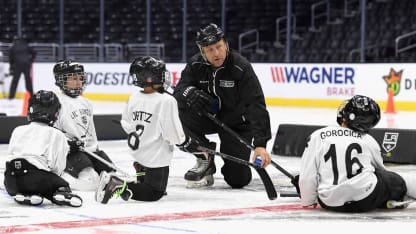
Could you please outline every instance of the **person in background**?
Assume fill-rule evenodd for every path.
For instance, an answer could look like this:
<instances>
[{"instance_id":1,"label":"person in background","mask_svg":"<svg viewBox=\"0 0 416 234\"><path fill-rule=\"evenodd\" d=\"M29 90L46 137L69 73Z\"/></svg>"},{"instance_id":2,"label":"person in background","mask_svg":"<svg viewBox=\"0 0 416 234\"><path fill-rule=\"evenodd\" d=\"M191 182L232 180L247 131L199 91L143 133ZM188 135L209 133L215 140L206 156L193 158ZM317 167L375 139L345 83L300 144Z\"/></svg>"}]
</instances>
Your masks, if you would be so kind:
<instances>
[{"instance_id":1,"label":"person in background","mask_svg":"<svg viewBox=\"0 0 416 234\"><path fill-rule=\"evenodd\" d=\"M63 176L70 184L71 188L78 190L89 191L95 190L99 180L99 173L104 170L109 172L114 170L96 157L99 157L111 163L111 161L107 154L99 148L93 117L93 108L89 100L81 96L85 86L85 74L83 65L71 60L66 60L58 62L54 66L53 71L55 78L55 84L62 90L57 95L62 105L59 116L54 126L64 132L67 136L71 147L67 160L65 172Z\"/></svg>"},{"instance_id":2,"label":"person in background","mask_svg":"<svg viewBox=\"0 0 416 234\"><path fill-rule=\"evenodd\" d=\"M6 76L5 68L3 58L4 58L3 56L3 52L0 51L0 82L2 98L6 98L6 93L4 80Z\"/></svg>"},{"instance_id":3,"label":"person in background","mask_svg":"<svg viewBox=\"0 0 416 234\"><path fill-rule=\"evenodd\" d=\"M387 208L387 202L391 200L401 201L407 196L416 198L416 181L415 177L401 175L387 170L383 164L380 147L374 138L367 132L380 121L380 109L377 103L371 98L360 95L355 95L350 99L343 102L337 110L337 121L340 126L330 126L317 130L311 134L302 156L299 178L299 187L301 198L301 205L306 206L315 206L319 203L322 208L340 212L364 212L379 208Z\"/></svg>"},{"instance_id":4,"label":"person in background","mask_svg":"<svg viewBox=\"0 0 416 234\"><path fill-rule=\"evenodd\" d=\"M9 99L14 99L15 97L16 91L21 74L25 75L24 76L27 93L28 92L32 97L33 93L33 87L31 73L31 68L36 55L35 51L28 44L24 39L20 38L16 38L13 43L9 51L9 62L10 66L9 69L9 73L13 76L10 86Z\"/></svg>"},{"instance_id":5,"label":"person in background","mask_svg":"<svg viewBox=\"0 0 416 234\"><path fill-rule=\"evenodd\" d=\"M197 140L201 145L213 149L217 148L215 142L210 142L205 136L209 134L218 134L220 141L220 151L248 161L254 161L257 156L261 157L262 162L261 166L266 167L272 159L266 149L267 142L271 139L270 118L266 108L264 95L258 78L249 62L234 50L230 49L223 32L217 25L211 23L201 28L197 33L196 42L200 52L192 57L181 74L181 78L174 90L174 95L178 102L180 118L186 134ZM214 155L196 153L197 162L194 167L187 171L184 177L188 182L188 187L211 186L214 182L213 174L217 171L214 161ZM224 159L224 164L221 171L227 184L233 188L241 188L249 184L252 178L251 169L246 166ZM251 151L237 139L207 117L207 113L213 115L249 142L253 143L255 150L250 159Z\"/></svg>"},{"instance_id":6,"label":"person in background","mask_svg":"<svg viewBox=\"0 0 416 234\"><path fill-rule=\"evenodd\" d=\"M162 198L166 191L169 174L169 168L173 155L174 145L176 145L182 150L191 152L196 151L198 143L185 135L179 117L177 103L174 97L164 91L170 86L170 74L166 69L165 63L161 60L148 56L135 58L130 67L130 74L133 78L133 85L143 88L131 95L125 108L122 114L121 124L124 130L128 135L127 141L132 155L135 161L134 165L137 175L137 181L127 182L114 175L104 172L101 173L99 185L96 192L96 201L106 204L113 195L117 195L126 200L130 199L141 201L156 201Z\"/></svg>"},{"instance_id":7,"label":"person in background","mask_svg":"<svg viewBox=\"0 0 416 234\"><path fill-rule=\"evenodd\" d=\"M4 173L4 184L7 192L18 204L37 205L42 204L45 198L58 205L65 205L79 208L82 204L82 199L77 195L72 193L67 181L60 177L66 165L66 159L69 149L66 136L60 131L52 127L58 116L61 106L59 100L53 92L41 90L29 99L27 116L29 124L16 127L13 131L10 139L8 151L8 158L6 162L6 169Z\"/></svg>"}]
</instances>

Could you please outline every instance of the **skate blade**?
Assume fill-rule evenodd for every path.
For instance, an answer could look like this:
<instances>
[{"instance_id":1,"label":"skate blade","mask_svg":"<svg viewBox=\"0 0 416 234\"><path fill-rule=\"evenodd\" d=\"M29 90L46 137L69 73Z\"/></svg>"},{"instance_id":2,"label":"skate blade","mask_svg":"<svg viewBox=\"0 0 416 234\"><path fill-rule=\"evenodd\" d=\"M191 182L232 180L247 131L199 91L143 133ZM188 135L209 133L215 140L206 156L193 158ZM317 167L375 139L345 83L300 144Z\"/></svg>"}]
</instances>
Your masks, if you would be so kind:
<instances>
[{"instance_id":1,"label":"skate blade","mask_svg":"<svg viewBox=\"0 0 416 234\"><path fill-rule=\"evenodd\" d=\"M17 203L27 205L31 205L35 206L40 205L43 203L43 197L36 195L30 195L26 196L21 194L16 194L14 197L14 199Z\"/></svg>"},{"instance_id":2,"label":"skate blade","mask_svg":"<svg viewBox=\"0 0 416 234\"><path fill-rule=\"evenodd\" d=\"M185 180L187 181L186 188L190 188L191 189L207 187L212 186L214 183L214 179L212 175L208 175L210 176L206 176L202 179L198 181L193 181Z\"/></svg>"},{"instance_id":3,"label":"skate blade","mask_svg":"<svg viewBox=\"0 0 416 234\"><path fill-rule=\"evenodd\" d=\"M53 200L59 205L65 205L73 207L80 207L82 204L82 200L79 198L75 196L66 196L63 194L57 194L53 196Z\"/></svg>"},{"instance_id":4,"label":"skate blade","mask_svg":"<svg viewBox=\"0 0 416 234\"><path fill-rule=\"evenodd\" d=\"M109 174L104 171L100 173L100 179L98 185L96 189L95 196L95 200L98 202L102 202L104 198L105 192L105 188L107 185L110 179L110 174Z\"/></svg>"}]
</instances>

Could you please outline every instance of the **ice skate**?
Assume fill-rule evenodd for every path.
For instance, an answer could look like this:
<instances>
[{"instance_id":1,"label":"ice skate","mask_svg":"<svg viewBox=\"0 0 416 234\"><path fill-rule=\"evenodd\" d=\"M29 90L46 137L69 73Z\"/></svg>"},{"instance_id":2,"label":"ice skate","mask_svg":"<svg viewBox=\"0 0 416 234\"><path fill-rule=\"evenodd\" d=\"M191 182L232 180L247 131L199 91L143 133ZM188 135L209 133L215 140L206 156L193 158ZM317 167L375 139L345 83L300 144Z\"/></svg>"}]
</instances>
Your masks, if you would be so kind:
<instances>
[{"instance_id":1,"label":"ice skate","mask_svg":"<svg viewBox=\"0 0 416 234\"><path fill-rule=\"evenodd\" d=\"M197 181L193 181L187 180L186 188L198 188L212 186L214 183L214 179L213 175L206 175L208 176L204 176L201 180Z\"/></svg>"},{"instance_id":2,"label":"ice skate","mask_svg":"<svg viewBox=\"0 0 416 234\"><path fill-rule=\"evenodd\" d=\"M35 206L40 205L43 203L43 197L42 197L38 195L30 195L16 194L14 197L15 202L19 203L20 204L27 205L31 205Z\"/></svg>"},{"instance_id":3,"label":"ice skate","mask_svg":"<svg viewBox=\"0 0 416 234\"><path fill-rule=\"evenodd\" d=\"M60 187L57 192L54 193L52 198L52 202L58 205L64 205L74 207L79 207L81 206L83 201L82 200L78 195L71 193L71 189L68 187Z\"/></svg>"},{"instance_id":4,"label":"ice skate","mask_svg":"<svg viewBox=\"0 0 416 234\"><path fill-rule=\"evenodd\" d=\"M108 173L104 171L102 171L100 177L100 181L96 191L95 197L96 201L101 203L103 204L107 204L110 199L114 196L120 197L124 200L126 201L130 199L132 195L131 189L130 191L127 187L127 186L126 182L113 175Z\"/></svg>"},{"instance_id":5,"label":"ice skate","mask_svg":"<svg viewBox=\"0 0 416 234\"><path fill-rule=\"evenodd\" d=\"M187 171L187 172L184 177L187 182L187 188L195 188L207 186L212 186L214 183L214 179L213 175L216 171L216 169L213 156L209 155L207 159L198 157L196 163L193 168Z\"/></svg>"}]
</instances>

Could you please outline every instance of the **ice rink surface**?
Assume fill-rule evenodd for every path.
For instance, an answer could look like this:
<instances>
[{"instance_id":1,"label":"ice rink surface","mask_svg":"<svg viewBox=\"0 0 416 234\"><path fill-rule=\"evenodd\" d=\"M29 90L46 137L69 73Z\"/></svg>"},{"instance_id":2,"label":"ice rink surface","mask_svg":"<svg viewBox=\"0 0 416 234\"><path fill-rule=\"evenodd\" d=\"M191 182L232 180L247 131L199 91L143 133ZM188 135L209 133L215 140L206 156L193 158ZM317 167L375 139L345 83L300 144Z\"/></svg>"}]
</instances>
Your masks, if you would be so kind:
<instances>
[{"instance_id":1,"label":"ice rink surface","mask_svg":"<svg viewBox=\"0 0 416 234\"><path fill-rule=\"evenodd\" d=\"M363 214L344 214L325 211L321 209L302 208L298 198L279 197L275 200L269 200L260 179L254 170L252 183L243 189L232 189L227 186L219 170L222 164L221 158L216 158L217 171L214 186L201 189L188 189L183 178L184 173L196 163L193 156L175 149L167 191L168 195L156 202L139 202L131 200L127 202L120 199L112 199L105 205L98 203L94 200L94 192L75 192L83 198L83 206L79 208L60 207L45 200L41 206L35 207L17 205L4 189L3 182L0 186L0 233L238 233L361 233L365 232L382 233L393 233L403 229L412 232L416 223L416 203L403 210L379 210ZM287 107L269 107L273 138L269 142L267 148L271 151L278 125L290 123L317 125L335 125L336 110L332 109L293 108ZM132 159L128 153L126 141L100 141L100 148L106 152L117 166L133 174ZM383 114L378 127L413 128L416 112L399 112L395 114ZM267 169L272 179L277 191L294 191L289 179L270 165ZM96 114L120 114L125 103L115 102L93 102ZM301 158L273 155L273 160L293 174L298 173ZM416 174L416 165L388 165L392 170ZM0 154L1 182L3 180L4 161L8 146L0 143ZM12 104L2 102L0 112ZM218 141L217 137L213 134L210 139Z\"/></svg>"}]
</instances>

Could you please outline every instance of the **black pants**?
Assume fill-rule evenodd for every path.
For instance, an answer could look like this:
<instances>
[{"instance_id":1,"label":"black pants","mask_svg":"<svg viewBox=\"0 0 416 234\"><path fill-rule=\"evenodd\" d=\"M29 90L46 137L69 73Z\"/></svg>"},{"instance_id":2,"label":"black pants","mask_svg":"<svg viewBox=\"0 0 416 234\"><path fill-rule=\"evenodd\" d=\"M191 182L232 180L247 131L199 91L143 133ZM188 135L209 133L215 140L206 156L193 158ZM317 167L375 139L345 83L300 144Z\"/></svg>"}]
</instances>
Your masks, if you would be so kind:
<instances>
[{"instance_id":1,"label":"black pants","mask_svg":"<svg viewBox=\"0 0 416 234\"><path fill-rule=\"evenodd\" d=\"M198 140L203 145L209 148L209 141L205 136L209 134L218 134L220 141L220 152L222 152L247 161L250 160L251 150L241 143L238 139L227 132L207 117L198 115L194 111L187 109L180 109L179 114L185 133ZM221 171L227 184L234 188L241 188L249 184L252 178L251 169L244 165L236 163L226 159L224 159L224 164ZM250 142L253 137L251 132L246 124L242 122L237 126L228 126L243 138Z\"/></svg>"},{"instance_id":2,"label":"black pants","mask_svg":"<svg viewBox=\"0 0 416 234\"><path fill-rule=\"evenodd\" d=\"M24 76L26 89L29 93L31 97L33 94L33 87L32 80L30 74L30 72L31 66L25 65L18 65L18 64L14 66L13 75L12 73L13 76L10 87L9 98L10 99L14 99L17 87L21 74L25 75Z\"/></svg>"},{"instance_id":3,"label":"black pants","mask_svg":"<svg viewBox=\"0 0 416 234\"><path fill-rule=\"evenodd\" d=\"M69 187L69 184L63 179L59 176L51 172L39 169L24 159L15 159L9 162L6 162L6 169L4 173L4 184L7 191L9 195L13 196L17 194L30 195L38 195L52 201L52 197L55 192L61 187Z\"/></svg>"},{"instance_id":4,"label":"black pants","mask_svg":"<svg viewBox=\"0 0 416 234\"><path fill-rule=\"evenodd\" d=\"M387 208L386 204L388 200L402 200L406 194L407 190L405 182L401 176L394 172L376 169L375 174L377 178L378 182L374 190L369 196L362 200L349 202L343 205L344 206L334 207L327 206L319 199L320 206L324 208L329 210L341 212L365 212L373 210L379 208L383 209Z\"/></svg>"},{"instance_id":5,"label":"black pants","mask_svg":"<svg viewBox=\"0 0 416 234\"><path fill-rule=\"evenodd\" d=\"M114 169L108 166L97 159L81 151L76 151L78 152L72 152L68 154L67 158L67 162L65 170L65 172L69 173L72 177L78 178L78 174L84 169L88 167L92 167L99 175L104 169L104 171L109 172L114 171ZM93 153L105 160L109 162L112 162L108 156L105 152L101 150L98 150Z\"/></svg>"},{"instance_id":6,"label":"black pants","mask_svg":"<svg viewBox=\"0 0 416 234\"><path fill-rule=\"evenodd\" d=\"M139 171L145 173L145 176L139 177L140 181L139 183L134 182L130 182L127 184L129 189L131 190L133 194L131 199L141 201L156 201L163 197L167 187L169 174L169 167L153 168L146 168L141 165L142 169Z\"/></svg>"}]
</instances>

